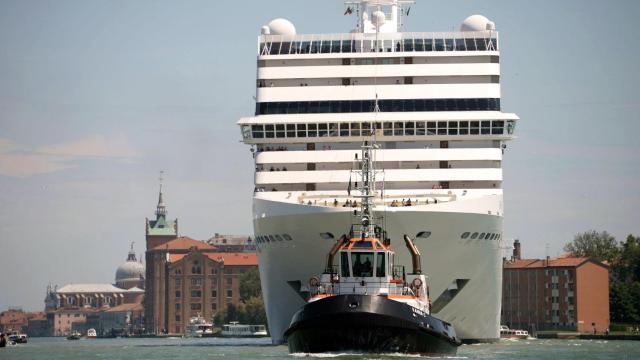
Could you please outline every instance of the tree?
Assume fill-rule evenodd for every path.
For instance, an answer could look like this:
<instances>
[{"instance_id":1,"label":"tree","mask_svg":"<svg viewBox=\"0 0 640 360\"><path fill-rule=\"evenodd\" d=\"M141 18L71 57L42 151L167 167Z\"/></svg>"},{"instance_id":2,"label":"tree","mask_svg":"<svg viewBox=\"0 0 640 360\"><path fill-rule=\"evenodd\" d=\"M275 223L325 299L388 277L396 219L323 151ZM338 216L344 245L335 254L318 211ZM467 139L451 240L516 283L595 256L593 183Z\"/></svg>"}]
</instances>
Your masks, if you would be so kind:
<instances>
[{"instance_id":1,"label":"tree","mask_svg":"<svg viewBox=\"0 0 640 360\"><path fill-rule=\"evenodd\" d=\"M636 282L640 282L640 237L635 237L632 235L628 235L625 242L621 244L621 249L619 259L615 267L616 278L629 284Z\"/></svg>"},{"instance_id":2,"label":"tree","mask_svg":"<svg viewBox=\"0 0 640 360\"><path fill-rule=\"evenodd\" d=\"M590 230L583 233L576 234L573 241L564 246L564 251L569 252L578 257L588 257L598 261L607 261L610 263L615 263L620 251L617 243L614 237L607 233L606 231L598 232L594 230Z\"/></svg>"},{"instance_id":3,"label":"tree","mask_svg":"<svg viewBox=\"0 0 640 360\"><path fill-rule=\"evenodd\" d=\"M262 296L260 279L260 275L257 267L253 267L242 274L240 278L240 286L239 288L241 301L245 301L253 297L260 297Z\"/></svg>"}]
</instances>

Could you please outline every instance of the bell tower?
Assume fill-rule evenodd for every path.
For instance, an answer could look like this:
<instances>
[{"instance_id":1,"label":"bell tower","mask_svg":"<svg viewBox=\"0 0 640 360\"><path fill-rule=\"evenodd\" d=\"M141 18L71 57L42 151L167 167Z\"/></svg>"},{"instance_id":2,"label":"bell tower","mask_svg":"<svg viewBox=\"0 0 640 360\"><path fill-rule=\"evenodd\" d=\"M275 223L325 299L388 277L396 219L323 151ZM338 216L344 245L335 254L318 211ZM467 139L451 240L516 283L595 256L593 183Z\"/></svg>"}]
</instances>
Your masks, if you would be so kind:
<instances>
[{"instance_id":1,"label":"bell tower","mask_svg":"<svg viewBox=\"0 0 640 360\"><path fill-rule=\"evenodd\" d=\"M171 240L175 239L178 235L178 219L170 220L167 219L167 209L163 197L163 172L161 170L159 180L159 189L158 202L155 213L156 217L155 220L149 220L147 217L145 223L146 245L147 251L164 244Z\"/></svg>"}]
</instances>

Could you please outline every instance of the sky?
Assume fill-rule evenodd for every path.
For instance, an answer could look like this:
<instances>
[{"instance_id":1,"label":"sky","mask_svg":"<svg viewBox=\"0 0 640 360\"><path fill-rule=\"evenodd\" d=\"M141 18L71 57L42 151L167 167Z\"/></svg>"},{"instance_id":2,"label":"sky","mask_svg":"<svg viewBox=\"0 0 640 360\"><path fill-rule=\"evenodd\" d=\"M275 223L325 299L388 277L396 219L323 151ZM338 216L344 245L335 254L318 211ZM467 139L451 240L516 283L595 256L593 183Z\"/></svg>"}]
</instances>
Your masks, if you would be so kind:
<instances>
[{"instance_id":1,"label":"sky","mask_svg":"<svg viewBox=\"0 0 640 360\"><path fill-rule=\"evenodd\" d=\"M125 260L131 241L139 254L144 252L144 218L154 216L160 170L165 170L164 190L169 216L179 218L180 234L203 240L218 234L250 234L253 169L249 147L242 144L237 120L254 112L257 37L261 26L280 16L293 21L299 33L348 33L356 19L345 15L342 1L281 0L277 1L49 0L1 0L0 7L0 269L0 311L16 305L28 310L43 310L47 284L113 283L116 267ZM500 33L502 109L520 115L515 141L509 142L504 161L505 215L505 239L521 239L524 257L557 256L576 233L592 229L608 231L621 241L629 234L640 234L638 219L640 212L640 102L636 85L640 82L637 18L639 1L543 0L464 0L434 1L418 0L405 23L405 31L455 31L465 17L479 12L494 21Z\"/></svg>"}]
</instances>

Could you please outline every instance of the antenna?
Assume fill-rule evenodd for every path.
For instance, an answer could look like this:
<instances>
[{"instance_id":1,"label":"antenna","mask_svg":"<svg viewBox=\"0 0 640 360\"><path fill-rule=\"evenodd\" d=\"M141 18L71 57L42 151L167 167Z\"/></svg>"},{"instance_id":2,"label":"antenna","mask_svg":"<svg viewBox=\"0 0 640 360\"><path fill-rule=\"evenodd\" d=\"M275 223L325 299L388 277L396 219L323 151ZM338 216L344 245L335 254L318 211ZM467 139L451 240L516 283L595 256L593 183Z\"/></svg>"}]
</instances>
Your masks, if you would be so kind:
<instances>
[{"instance_id":1,"label":"antenna","mask_svg":"<svg viewBox=\"0 0 640 360\"><path fill-rule=\"evenodd\" d=\"M164 170L160 170L160 174L158 179L159 181L160 188L160 192L162 191L162 187L164 178Z\"/></svg>"}]
</instances>

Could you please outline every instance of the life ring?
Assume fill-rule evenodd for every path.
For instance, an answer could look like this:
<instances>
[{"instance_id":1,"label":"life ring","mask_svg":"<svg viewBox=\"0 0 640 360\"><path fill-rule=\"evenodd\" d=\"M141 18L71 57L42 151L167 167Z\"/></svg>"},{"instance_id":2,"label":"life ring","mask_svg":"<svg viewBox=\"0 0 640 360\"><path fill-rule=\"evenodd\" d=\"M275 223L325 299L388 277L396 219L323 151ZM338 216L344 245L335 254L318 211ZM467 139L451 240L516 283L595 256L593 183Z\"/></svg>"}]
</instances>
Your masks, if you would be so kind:
<instances>
[{"instance_id":1,"label":"life ring","mask_svg":"<svg viewBox=\"0 0 640 360\"><path fill-rule=\"evenodd\" d=\"M422 285L422 280L419 278L414 278L412 282L412 285L417 289L419 289Z\"/></svg>"},{"instance_id":2,"label":"life ring","mask_svg":"<svg viewBox=\"0 0 640 360\"><path fill-rule=\"evenodd\" d=\"M317 287L320 283L320 279L316 276L312 276L309 281L309 285L312 287Z\"/></svg>"}]
</instances>

